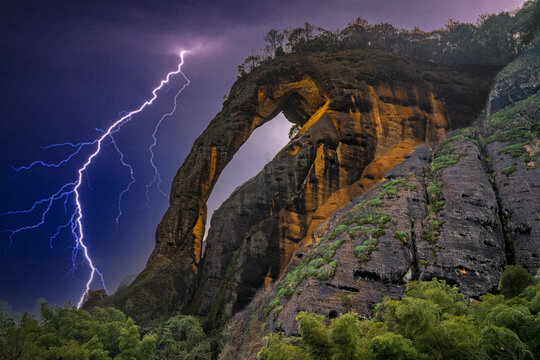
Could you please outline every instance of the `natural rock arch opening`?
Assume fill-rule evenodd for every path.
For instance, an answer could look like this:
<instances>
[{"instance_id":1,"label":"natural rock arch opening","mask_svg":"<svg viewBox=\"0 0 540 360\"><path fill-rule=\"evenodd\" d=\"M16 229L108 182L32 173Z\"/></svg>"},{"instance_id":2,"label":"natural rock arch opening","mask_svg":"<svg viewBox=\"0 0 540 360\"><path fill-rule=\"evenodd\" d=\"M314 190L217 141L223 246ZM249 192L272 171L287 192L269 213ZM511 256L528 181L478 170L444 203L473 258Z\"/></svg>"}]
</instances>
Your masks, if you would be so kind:
<instances>
[{"instance_id":1,"label":"natural rock arch opening","mask_svg":"<svg viewBox=\"0 0 540 360\"><path fill-rule=\"evenodd\" d=\"M153 261L163 253L170 253L172 249L184 253L188 252L193 261L192 268L196 275L201 256L202 244L206 225L207 211L206 204L221 173L244 143L249 139L254 130L283 113L290 122L301 126L296 137L300 136L320 118L328 108L329 99L311 77L305 76L299 79L291 79L285 82L279 82L277 78L267 84L258 85L254 88L240 89L234 100L239 97L237 107L225 101L224 108L196 141L192 150L177 173L173 182L182 185L178 187L173 186L171 192L171 201L177 203L180 210L168 218L169 209L157 229L163 236L156 236L156 246L149 260Z\"/></svg>"},{"instance_id":2,"label":"natural rock arch opening","mask_svg":"<svg viewBox=\"0 0 540 360\"><path fill-rule=\"evenodd\" d=\"M205 248L207 235L211 225L211 218L213 214L230 196L236 189L259 173L289 141L289 131L294 124L290 122L283 113L279 113L275 118L255 129L250 137L239 149L225 168L218 179L206 203L207 209L207 217L201 255L203 258Z\"/></svg>"}]
</instances>

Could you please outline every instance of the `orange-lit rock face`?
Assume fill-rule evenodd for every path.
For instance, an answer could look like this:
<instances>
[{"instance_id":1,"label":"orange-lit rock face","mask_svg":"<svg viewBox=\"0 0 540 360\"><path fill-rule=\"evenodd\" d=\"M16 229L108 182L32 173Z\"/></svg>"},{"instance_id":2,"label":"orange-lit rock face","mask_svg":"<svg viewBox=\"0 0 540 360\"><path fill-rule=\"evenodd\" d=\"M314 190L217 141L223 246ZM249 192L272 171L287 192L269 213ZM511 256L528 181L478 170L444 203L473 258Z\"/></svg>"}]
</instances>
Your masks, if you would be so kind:
<instances>
[{"instance_id":1,"label":"orange-lit rock face","mask_svg":"<svg viewBox=\"0 0 540 360\"><path fill-rule=\"evenodd\" d=\"M376 52L346 52L330 58L326 55L303 57L290 56L278 58L236 82L222 110L195 142L192 150L178 171L172 185L170 206L157 228L155 248L140 278L156 277L162 285L147 289L136 280L130 288L141 298L159 297L161 291L175 294L175 309L207 314L211 307L221 309L215 316L227 316L243 307L259 288L277 278L301 243L316 241L317 228L338 208L382 179L382 174L398 162L419 143L435 143L443 139L449 127L469 123L482 107L485 89L477 89L490 75L477 70L451 70L441 66L417 64L409 60L398 59ZM204 257L199 258L206 217L206 202L221 172L240 147L257 127L281 113L301 127L295 138L255 177L235 191L213 215L213 225L208 234Z\"/></svg>"}]
</instances>

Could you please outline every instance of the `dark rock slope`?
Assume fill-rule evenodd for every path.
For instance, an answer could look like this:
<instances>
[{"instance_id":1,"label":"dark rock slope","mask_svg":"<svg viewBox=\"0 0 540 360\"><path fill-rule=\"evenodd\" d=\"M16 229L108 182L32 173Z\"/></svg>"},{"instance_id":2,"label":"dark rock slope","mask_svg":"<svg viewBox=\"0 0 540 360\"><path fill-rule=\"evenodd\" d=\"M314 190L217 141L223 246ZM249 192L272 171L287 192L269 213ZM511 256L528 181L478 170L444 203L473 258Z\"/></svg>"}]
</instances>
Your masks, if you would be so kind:
<instances>
[{"instance_id":1,"label":"dark rock slope","mask_svg":"<svg viewBox=\"0 0 540 360\"><path fill-rule=\"evenodd\" d=\"M296 316L300 311L311 311L331 318L350 311L369 317L373 308L385 296L399 297L410 280L428 280L435 276L457 285L466 296L474 298L496 289L499 277L506 264L519 264L534 274L540 267L540 96L538 88L540 57L535 46L530 51L510 65L499 75L487 102L485 114L473 126L450 132L447 139L437 146L419 145L398 164L384 174L385 179L363 195L355 198L331 217L318 240L297 250L281 278L265 290L261 290L245 310L234 316L224 333L227 345L221 355L222 359L254 358L264 332L279 331L290 333L297 331ZM535 75L514 78L515 73Z\"/></svg>"},{"instance_id":2,"label":"dark rock slope","mask_svg":"<svg viewBox=\"0 0 540 360\"><path fill-rule=\"evenodd\" d=\"M110 301L141 321L180 311L207 315L214 326L246 306L258 290L279 279L294 253L303 246L318 241L327 219L338 209L382 179L385 172L398 163L419 144L436 144L445 138L448 129L468 125L481 112L495 68L448 67L419 62L374 51L352 51L343 53L279 57L253 71L235 83L221 111L197 140L173 181L169 207L156 231L156 244L146 268L127 288L121 291ZM483 276L492 264L503 265L504 258L490 258L492 249L504 248L497 235L500 230L496 199L487 178L463 188L455 189L448 184L437 190L439 197L468 196L470 203L460 214L447 210L434 211L425 191L427 181L433 184L460 176L459 169L432 171L426 180L417 170L400 190L406 196L393 206L396 213L405 205L411 213L395 214L381 220L380 226L389 230L371 236L371 245L359 243L365 240L362 228L352 235L341 234L332 241L343 242L336 251L355 259L365 257L364 264L354 275L351 267L342 277L343 267L332 263L321 264L329 274L339 274L328 283L329 289L338 288L352 276L359 281L344 286L354 291L369 284L382 294L391 286L397 293L405 278L435 276L450 271L467 271L467 276L476 279ZM206 218L206 202L221 172L254 129L275 117L280 112L302 128L295 138L255 177L237 189L213 216L204 257L201 250ZM470 249L453 251L455 230L437 221L463 225L462 236L469 236L469 224L480 220L484 225L473 236L482 236L482 241L470 240ZM482 174L480 160L473 144L464 141L457 143L457 153L472 152L463 161L478 167L478 174L469 171L470 178ZM388 211L385 207L366 205L367 214ZM390 242L398 231L405 231L409 239ZM468 257L474 256L485 263L477 268ZM389 264L386 252L396 255ZM422 242L422 236L432 236L433 240ZM367 251L354 251L361 244ZM488 280L481 289L494 285ZM344 236L351 236L356 240L346 241ZM427 159L415 156L417 163ZM442 246L448 247L448 252L439 251ZM477 290L471 279L471 292Z\"/></svg>"}]
</instances>

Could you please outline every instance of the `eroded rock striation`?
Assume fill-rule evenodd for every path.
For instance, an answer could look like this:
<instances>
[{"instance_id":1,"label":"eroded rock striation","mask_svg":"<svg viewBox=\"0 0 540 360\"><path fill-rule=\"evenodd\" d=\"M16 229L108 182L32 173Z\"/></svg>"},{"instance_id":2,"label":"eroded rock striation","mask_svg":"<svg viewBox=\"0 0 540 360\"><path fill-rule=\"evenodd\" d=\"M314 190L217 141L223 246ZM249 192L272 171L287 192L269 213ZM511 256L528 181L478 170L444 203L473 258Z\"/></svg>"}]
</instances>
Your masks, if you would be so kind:
<instances>
[{"instance_id":1,"label":"eroded rock striation","mask_svg":"<svg viewBox=\"0 0 540 360\"><path fill-rule=\"evenodd\" d=\"M421 144L434 145L445 139L449 129L469 125L480 113L496 69L481 67L450 67L420 62L375 51L351 51L342 53L279 57L257 68L234 84L222 110L195 142L191 151L178 171L172 184L170 206L156 230L156 244L146 268L128 288L121 291L113 298L114 303L142 321L178 311L207 315L216 324L244 308L259 289L267 287L281 277L297 250L313 243L318 243L333 213L383 179L385 173ZM298 133L259 174L237 189L213 216L203 257L202 245L206 216L206 202L221 172L254 130L281 112L291 121L301 127ZM418 248L417 254L399 242L385 250L394 255L391 265L382 250L382 240L380 250L356 277L370 279L378 272L392 284L402 283L407 276L435 276L448 270L435 261L432 247ZM407 224L408 237L421 238L428 199L422 189L425 180L419 172L410 179L409 199L393 206L399 209L408 204L415 220L412 226L410 214L403 213L392 228L397 231ZM502 247L491 234L500 228L495 199L489 191L489 182L486 178L479 186L457 190L443 185L441 196L453 197L460 190L472 199L491 195L485 216L486 228L478 231L494 244L484 246ZM442 224L438 241L445 246L452 246L454 231ZM424 269L412 266L419 255L430 264ZM455 218L445 217L445 221L462 222L462 217L455 213ZM465 210L472 217L476 216L475 204ZM459 253L437 256L457 259ZM470 248L472 254L481 244L474 243ZM410 158L420 162L427 160L416 155ZM340 282L339 266L333 281ZM464 261L462 265L464 272L472 266ZM436 226L430 217L430 232ZM473 163L475 154L468 154ZM436 176L456 176L449 173Z\"/></svg>"}]
</instances>

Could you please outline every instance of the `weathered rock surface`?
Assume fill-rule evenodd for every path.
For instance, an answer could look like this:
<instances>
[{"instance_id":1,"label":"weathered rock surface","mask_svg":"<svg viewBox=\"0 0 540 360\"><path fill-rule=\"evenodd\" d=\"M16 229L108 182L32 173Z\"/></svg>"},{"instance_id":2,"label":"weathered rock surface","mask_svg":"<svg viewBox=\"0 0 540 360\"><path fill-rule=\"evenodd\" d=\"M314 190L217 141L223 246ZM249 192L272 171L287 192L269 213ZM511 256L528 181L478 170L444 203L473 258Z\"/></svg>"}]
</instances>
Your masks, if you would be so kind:
<instances>
[{"instance_id":1,"label":"weathered rock surface","mask_svg":"<svg viewBox=\"0 0 540 360\"><path fill-rule=\"evenodd\" d=\"M372 308L386 296L399 297L408 281L427 280L436 277L457 285L466 296L473 298L495 290L505 264L518 264L535 274L540 268L540 93L529 93L531 80L528 76L515 81L515 86L505 87L509 79L499 75L486 107L486 115L472 127L448 133L448 139L433 147L421 145L384 175L385 180L337 211L327 222L313 232L320 235L316 241L297 250L281 278L267 289L260 290L245 310L235 315L224 332L228 345L220 355L220 359L254 358L264 333L277 330L292 333L297 332L296 315L301 311L310 311L331 318L351 310L369 318ZM517 60L504 71L538 73L540 57ZM496 110L495 98L512 99L503 109ZM230 334L240 334L244 332L250 333L236 338Z\"/></svg>"},{"instance_id":2,"label":"weathered rock surface","mask_svg":"<svg viewBox=\"0 0 540 360\"><path fill-rule=\"evenodd\" d=\"M498 193L501 219L504 226L504 236L507 243L507 255L511 262L521 265L533 273L540 267L540 170L539 165L540 147L540 38L536 38L525 53L507 66L498 76L489 97L487 115L479 131L484 145L487 158Z\"/></svg>"},{"instance_id":3,"label":"weathered rock surface","mask_svg":"<svg viewBox=\"0 0 540 360\"><path fill-rule=\"evenodd\" d=\"M301 249L302 261L289 267L287 274L277 285L274 298L267 307L270 328L279 328L289 333L296 329L295 316L301 311L315 312L330 317L353 310L368 317L374 305L380 302L384 296L399 297L408 281L436 277L458 285L465 295L477 297L495 289L506 262L504 239L498 213L497 198L484 168L480 151L473 141L464 134L454 133L435 152L432 161L428 148L421 146L401 164L385 174L388 179L358 198L335 215L331 227L317 244L307 251ZM331 276L320 276L320 269L335 262ZM337 249L330 259L325 249L334 245Z\"/></svg>"},{"instance_id":4,"label":"weathered rock surface","mask_svg":"<svg viewBox=\"0 0 540 360\"><path fill-rule=\"evenodd\" d=\"M521 265L533 274L540 266L540 107L540 94L537 94L514 104L489 117L482 128L482 137L498 194L501 218L504 226L504 237L509 246L507 252L511 262Z\"/></svg>"},{"instance_id":5,"label":"weathered rock surface","mask_svg":"<svg viewBox=\"0 0 540 360\"><path fill-rule=\"evenodd\" d=\"M430 201L428 208L429 215L424 221L424 227L420 240L416 242L420 280L429 280L434 277L444 279L451 284L458 284L462 293L467 296L479 296L495 289L506 261L504 241L498 212L497 199L484 164L479 147L466 135L472 131L465 131L461 134L450 134L450 138L439 147L427 172L429 172L425 189Z\"/></svg>"},{"instance_id":6,"label":"weathered rock surface","mask_svg":"<svg viewBox=\"0 0 540 360\"><path fill-rule=\"evenodd\" d=\"M487 95L487 85L494 74L494 68L447 67L419 62L373 51L352 51L332 55L290 56L277 58L253 71L236 82L222 110L198 139L175 177L171 191L170 206L156 231L156 244L146 268L128 288L118 293L112 301L132 315L142 320L177 311L209 314L215 322L240 310L252 299L256 291L279 278L298 248L318 240L328 218L338 209L382 179L384 173L399 162L420 143L435 144L445 138L447 129L467 125L477 116ZM213 216L204 257L201 258L201 244L205 226L207 200L221 172L254 129L276 116L281 111L290 121L301 126L299 133L258 175L239 188ZM395 282L402 282L414 256L409 247L392 245L387 251L397 254L395 267L387 265L384 256L365 267L368 273L357 277L366 278L379 273ZM403 215L395 226L410 225L409 215ZM412 210L422 217L422 205ZM415 186L420 187L420 176L415 176ZM380 249L391 242L384 237ZM424 194L415 194L421 204Z\"/></svg>"}]
</instances>

